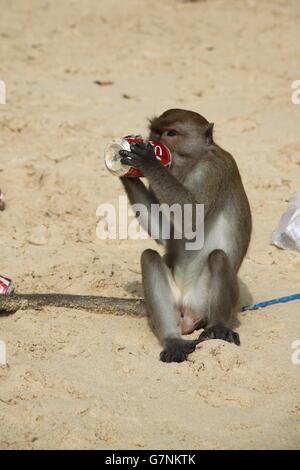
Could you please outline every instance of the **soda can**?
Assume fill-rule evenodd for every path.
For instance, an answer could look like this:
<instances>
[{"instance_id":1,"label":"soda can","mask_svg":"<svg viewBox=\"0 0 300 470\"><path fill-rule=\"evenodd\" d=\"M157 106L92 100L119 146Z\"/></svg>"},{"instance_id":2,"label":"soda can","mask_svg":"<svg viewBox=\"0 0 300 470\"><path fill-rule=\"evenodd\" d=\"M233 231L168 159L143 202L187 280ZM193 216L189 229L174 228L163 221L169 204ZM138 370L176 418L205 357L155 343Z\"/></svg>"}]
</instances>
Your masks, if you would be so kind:
<instances>
[{"instance_id":1,"label":"soda can","mask_svg":"<svg viewBox=\"0 0 300 470\"><path fill-rule=\"evenodd\" d=\"M156 157L162 165L168 168L171 166L172 160L172 156L170 150L163 144L159 141L148 141L139 136L127 136L120 139L115 139L110 143L109 143L105 149L104 156L105 163L107 168L111 173L120 177L124 176L129 177L143 177L142 172L138 169L121 163L121 157L119 154L120 149L130 151L130 145L143 141L148 142L154 147Z\"/></svg>"},{"instance_id":2,"label":"soda can","mask_svg":"<svg viewBox=\"0 0 300 470\"><path fill-rule=\"evenodd\" d=\"M0 275L0 295L9 295L13 293L14 289L13 285L12 280L6 277Z\"/></svg>"}]
</instances>

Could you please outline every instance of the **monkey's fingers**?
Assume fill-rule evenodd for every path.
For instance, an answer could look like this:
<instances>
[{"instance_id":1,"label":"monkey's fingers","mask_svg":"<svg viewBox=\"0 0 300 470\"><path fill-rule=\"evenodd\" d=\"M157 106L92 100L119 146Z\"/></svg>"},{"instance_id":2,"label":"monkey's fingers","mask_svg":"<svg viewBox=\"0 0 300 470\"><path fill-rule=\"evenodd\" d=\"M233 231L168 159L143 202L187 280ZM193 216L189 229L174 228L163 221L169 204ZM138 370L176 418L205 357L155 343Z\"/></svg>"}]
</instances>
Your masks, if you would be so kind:
<instances>
[{"instance_id":1,"label":"monkey's fingers","mask_svg":"<svg viewBox=\"0 0 300 470\"><path fill-rule=\"evenodd\" d=\"M126 165L135 167L134 163L130 157L122 157L120 161L121 161L121 163Z\"/></svg>"},{"instance_id":2,"label":"monkey's fingers","mask_svg":"<svg viewBox=\"0 0 300 470\"><path fill-rule=\"evenodd\" d=\"M160 360L163 362L182 362L187 360L189 354L195 350L199 340L186 340L179 338L172 338L166 341L165 349L160 353Z\"/></svg>"},{"instance_id":3,"label":"monkey's fingers","mask_svg":"<svg viewBox=\"0 0 300 470\"><path fill-rule=\"evenodd\" d=\"M145 149L147 148L147 143L144 141L138 141L138 142L131 144L130 147L133 148L135 147Z\"/></svg>"},{"instance_id":4,"label":"monkey's fingers","mask_svg":"<svg viewBox=\"0 0 300 470\"><path fill-rule=\"evenodd\" d=\"M135 145L131 145L130 150L131 148L131 153L138 156L143 157L145 157L147 154L147 149L143 147L138 146L138 144L133 144Z\"/></svg>"},{"instance_id":5,"label":"monkey's fingers","mask_svg":"<svg viewBox=\"0 0 300 470\"><path fill-rule=\"evenodd\" d=\"M120 150L119 153L119 154L123 159L123 157L128 158L132 160L137 160L142 158L143 157L139 154L134 152L124 150Z\"/></svg>"},{"instance_id":6,"label":"monkey's fingers","mask_svg":"<svg viewBox=\"0 0 300 470\"><path fill-rule=\"evenodd\" d=\"M120 149L119 154L121 157L132 158L132 153L129 151L125 150L121 150Z\"/></svg>"},{"instance_id":7,"label":"monkey's fingers","mask_svg":"<svg viewBox=\"0 0 300 470\"><path fill-rule=\"evenodd\" d=\"M240 345L240 341L239 334L235 332L229 328L222 325L215 325L204 330L200 335L198 341L199 342L205 341L211 339L220 339L228 342L233 343L239 346Z\"/></svg>"},{"instance_id":8,"label":"monkey's fingers","mask_svg":"<svg viewBox=\"0 0 300 470\"><path fill-rule=\"evenodd\" d=\"M121 157L120 161L121 161L122 164L125 164L131 166L136 166L134 157L132 153L128 151L124 150L121 150L119 153L119 154Z\"/></svg>"},{"instance_id":9,"label":"monkey's fingers","mask_svg":"<svg viewBox=\"0 0 300 470\"><path fill-rule=\"evenodd\" d=\"M130 146L132 152L142 156L150 155L154 157L155 159L155 152L154 148L151 144L150 142L146 142L142 141L143 142L138 142Z\"/></svg>"},{"instance_id":10,"label":"monkey's fingers","mask_svg":"<svg viewBox=\"0 0 300 470\"><path fill-rule=\"evenodd\" d=\"M128 139L133 138L138 139L142 139L142 136L140 135L128 135L124 137L124 139Z\"/></svg>"},{"instance_id":11,"label":"monkey's fingers","mask_svg":"<svg viewBox=\"0 0 300 470\"><path fill-rule=\"evenodd\" d=\"M121 155L121 163L123 163L134 167L139 168L141 167L144 161L144 156L136 154L132 152L128 152L128 151L123 150L118 153Z\"/></svg>"}]
</instances>

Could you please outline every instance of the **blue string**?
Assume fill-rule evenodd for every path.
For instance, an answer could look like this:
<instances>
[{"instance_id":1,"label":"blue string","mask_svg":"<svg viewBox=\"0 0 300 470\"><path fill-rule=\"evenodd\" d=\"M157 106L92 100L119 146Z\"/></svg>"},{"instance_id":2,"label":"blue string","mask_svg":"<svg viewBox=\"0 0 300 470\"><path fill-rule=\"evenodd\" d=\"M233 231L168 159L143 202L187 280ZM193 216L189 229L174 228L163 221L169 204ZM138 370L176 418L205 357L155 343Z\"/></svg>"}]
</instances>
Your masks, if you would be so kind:
<instances>
[{"instance_id":1,"label":"blue string","mask_svg":"<svg viewBox=\"0 0 300 470\"><path fill-rule=\"evenodd\" d=\"M249 310L255 310L261 308L267 307L267 306L275 304L288 302L293 300L300 299L300 293L296 293L298 294L293 294L288 296L280 297L268 300L250 305L244 306L242 309L243 312Z\"/></svg>"}]
</instances>

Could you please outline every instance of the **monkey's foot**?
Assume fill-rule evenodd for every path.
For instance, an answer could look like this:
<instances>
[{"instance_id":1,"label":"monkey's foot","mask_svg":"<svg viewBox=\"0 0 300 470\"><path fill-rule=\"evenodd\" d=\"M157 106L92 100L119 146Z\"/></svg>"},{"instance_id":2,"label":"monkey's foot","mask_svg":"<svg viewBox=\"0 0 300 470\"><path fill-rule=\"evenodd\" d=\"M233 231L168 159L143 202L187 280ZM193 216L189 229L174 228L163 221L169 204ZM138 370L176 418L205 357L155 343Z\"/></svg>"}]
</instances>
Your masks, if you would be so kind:
<instances>
[{"instance_id":1,"label":"monkey's foot","mask_svg":"<svg viewBox=\"0 0 300 470\"><path fill-rule=\"evenodd\" d=\"M165 341L165 348L160 354L160 360L163 362L182 362L187 360L188 354L192 353L195 349L200 340L186 340L179 338L170 338Z\"/></svg>"},{"instance_id":2,"label":"monkey's foot","mask_svg":"<svg viewBox=\"0 0 300 470\"><path fill-rule=\"evenodd\" d=\"M220 339L228 342L233 343L239 346L240 345L240 341L239 334L235 332L229 328L219 324L214 326L213 326L206 329L200 334L199 339L198 341L201 342L210 339Z\"/></svg>"}]
</instances>

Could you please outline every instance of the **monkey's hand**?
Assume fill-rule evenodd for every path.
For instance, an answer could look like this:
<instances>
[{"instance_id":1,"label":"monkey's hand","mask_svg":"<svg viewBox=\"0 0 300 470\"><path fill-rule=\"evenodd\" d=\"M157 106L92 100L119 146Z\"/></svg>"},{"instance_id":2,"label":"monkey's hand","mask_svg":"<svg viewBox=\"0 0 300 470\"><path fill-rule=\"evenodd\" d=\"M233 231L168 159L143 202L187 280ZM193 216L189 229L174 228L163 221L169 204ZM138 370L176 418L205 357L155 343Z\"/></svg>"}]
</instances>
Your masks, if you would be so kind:
<instances>
[{"instance_id":1,"label":"monkey's hand","mask_svg":"<svg viewBox=\"0 0 300 470\"><path fill-rule=\"evenodd\" d=\"M200 340L187 340L179 338L170 338L165 340L164 349L160 354L160 360L163 362L182 362L187 360L188 355L194 351L196 347Z\"/></svg>"},{"instance_id":2,"label":"monkey's hand","mask_svg":"<svg viewBox=\"0 0 300 470\"><path fill-rule=\"evenodd\" d=\"M125 150L120 150L119 153L121 157L121 163L140 169L143 172L147 171L147 169L160 165L155 155L154 147L149 143L142 141L131 145L130 147L131 151L130 152Z\"/></svg>"}]
</instances>

